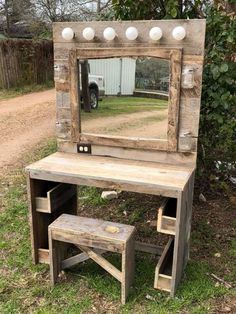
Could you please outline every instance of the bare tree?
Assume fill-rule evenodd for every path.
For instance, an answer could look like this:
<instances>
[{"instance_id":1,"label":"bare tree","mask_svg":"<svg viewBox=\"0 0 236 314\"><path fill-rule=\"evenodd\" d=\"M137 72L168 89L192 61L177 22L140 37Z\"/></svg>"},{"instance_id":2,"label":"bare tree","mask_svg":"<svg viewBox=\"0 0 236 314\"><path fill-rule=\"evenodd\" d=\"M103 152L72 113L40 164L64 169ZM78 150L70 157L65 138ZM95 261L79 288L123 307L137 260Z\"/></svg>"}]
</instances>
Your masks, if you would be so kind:
<instances>
[{"instance_id":1,"label":"bare tree","mask_svg":"<svg viewBox=\"0 0 236 314\"><path fill-rule=\"evenodd\" d=\"M112 1L110 0L96 0L98 1L90 0L36 0L31 3L34 3L35 9L37 13L41 18L50 22L60 21L87 20L99 19L99 18L108 8Z\"/></svg>"}]
</instances>

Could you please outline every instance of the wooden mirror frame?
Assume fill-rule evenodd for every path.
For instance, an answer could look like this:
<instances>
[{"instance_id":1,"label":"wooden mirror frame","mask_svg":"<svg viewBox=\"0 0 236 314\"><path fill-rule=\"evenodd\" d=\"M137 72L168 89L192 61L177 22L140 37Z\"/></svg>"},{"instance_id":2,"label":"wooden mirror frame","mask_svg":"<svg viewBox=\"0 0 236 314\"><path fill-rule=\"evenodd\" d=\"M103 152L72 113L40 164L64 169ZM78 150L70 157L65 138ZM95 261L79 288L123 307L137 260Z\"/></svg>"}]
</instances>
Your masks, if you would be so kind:
<instances>
[{"instance_id":1,"label":"wooden mirror frame","mask_svg":"<svg viewBox=\"0 0 236 314\"><path fill-rule=\"evenodd\" d=\"M179 111L180 91L181 77L182 55L182 48L175 48L123 47L113 48L83 48L71 49L69 53L69 69L71 104L71 132L72 140L80 144L91 144L142 149L157 150L175 152L178 148L178 125ZM169 87L168 110L168 116L167 139L142 138L106 135L90 133L83 133L81 130L81 110L79 104L80 95L79 82L79 76L77 62L81 59L95 59L119 57L129 57L127 56L154 57L162 59L166 59L170 61L170 80Z\"/></svg>"}]
</instances>

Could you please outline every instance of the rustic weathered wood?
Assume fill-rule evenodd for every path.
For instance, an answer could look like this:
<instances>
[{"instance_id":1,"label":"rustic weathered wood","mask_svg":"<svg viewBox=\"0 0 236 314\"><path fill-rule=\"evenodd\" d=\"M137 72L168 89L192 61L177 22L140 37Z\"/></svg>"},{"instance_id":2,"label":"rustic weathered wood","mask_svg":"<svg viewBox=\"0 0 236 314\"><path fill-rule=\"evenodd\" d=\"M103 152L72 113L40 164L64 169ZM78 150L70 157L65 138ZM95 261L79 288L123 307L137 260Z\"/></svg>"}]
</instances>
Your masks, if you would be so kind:
<instances>
[{"instance_id":1,"label":"rustic weathered wood","mask_svg":"<svg viewBox=\"0 0 236 314\"><path fill-rule=\"evenodd\" d=\"M64 260L63 260L61 265L62 269L66 269L74 266L75 265L79 263L81 263L89 259L91 259L90 258L87 253L83 252L71 257L67 258ZM101 255L107 251L99 249L94 249L95 252Z\"/></svg>"},{"instance_id":2,"label":"rustic weathered wood","mask_svg":"<svg viewBox=\"0 0 236 314\"><path fill-rule=\"evenodd\" d=\"M155 49L147 47L120 47L120 49L114 48L98 48L96 49L92 48L76 49L78 59L84 58L91 59L103 58L122 57L129 57L138 56L136 57L145 56L150 57L150 56L159 58L164 59L171 59L172 54L177 55L175 54L182 50L180 49L173 49L163 48Z\"/></svg>"},{"instance_id":3,"label":"rustic weathered wood","mask_svg":"<svg viewBox=\"0 0 236 314\"><path fill-rule=\"evenodd\" d=\"M177 151L177 145L178 131L179 127L178 124L179 118L179 108L180 90L181 72L182 52L180 49L175 51L171 51L170 56L170 69L169 74L170 72L169 95L168 117L167 140L168 144L167 151Z\"/></svg>"},{"instance_id":4,"label":"rustic weathered wood","mask_svg":"<svg viewBox=\"0 0 236 314\"><path fill-rule=\"evenodd\" d=\"M189 167L168 165L156 163L135 161L104 157L79 154L75 154L61 153L57 152L26 168L31 172L31 177L36 179L45 178L52 181L66 182L75 184L90 185L113 188L144 193L176 197L179 191L183 190L193 170Z\"/></svg>"},{"instance_id":5,"label":"rustic weathered wood","mask_svg":"<svg viewBox=\"0 0 236 314\"><path fill-rule=\"evenodd\" d=\"M176 203L177 205L176 199L167 198L169 199L165 199L162 204L158 210L157 230L159 232L172 235L175 235L176 221Z\"/></svg>"},{"instance_id":6,"label":"rustic weathered wood","mask_svg":"<svg viewBox=\"0 0 236 314\"><path fill-rule=\"evenodd\" d=\"M134 233L129 237L128 241L126 241L124 250L122 256L122 267L121 288L121 300L122 304L125 304L128 296L129 289L133 283L134 282L135 266L135 248Z\"/></svg>"},{"instance_id":7,"label":"rustic weathered wood","mask_svg":"<svg viewBox=\"0 0 236 314\"><path fill-rule=\"evenodd\" d=\"M48 225L62 213L75 211L75 195L53 213L36 212L36 199L45 207L41 197L45 197L45 192L55 187L55 182L93 186L166 196L177 200L176 217L169 216L163 207L159 213L158 230L175 236L174 242L169 242L156 268L155 287L166 290L174 295L189 256L189 249L194 171L196 164L198 132L199 123L202 71L204 51L205 20L164 20L160 21L108 21L100 22L58 23L54 24L54 38L55 84L57 92L57 122L56 126L59 150L67 153L56 153L28 167L28 188L32 241L33 262L48 262L48 240L47 231ZM132 56L151 56L170 60L170 84L168 118L168 136L166 140L134 138L81 133L80 112L79 102L80 98L78 67L78 59ZM134 263L128 257L129 246L119 243L114 246L113 241L96 239L92 241L93 247L89 247L90 239L80 240L81 248L89 249L88 254L84 252L63 262L65 248L57 245L62 239L60 233L54 230L56 252L62 252L52 273L58 275L61 267L92 256L102 265L104 260L95 249L118 251L122 248L126 253L122 259L124 263ZM171 34L174 27L182 25L188 34L183 41L175 41ZM162 27L163 36L157 43L149 39L149 30L155 26ZM134 41L129 41L125 36L125 29L131 25L137 27L140 36ZM102 34L106 26L114 27L118 36L111 42L106 42ZM81 33L86 26L94 27L96 34L94 40L87 43ZM126 299L126 289L132 281L133 276L132 272L128 272L126 277L122 272L121 280L125 285L122 289L122 300ZM75 33L75 38L68 42L62 38L61 32L64 27L72 27ZM159 249L151 245L135 243L136 249L156 254L160 253ZM186 67L192 68L193 78L193 85L188 88L183 84ZM77 154L77 144L83 142L91 145L91 155ZM74 234L69 234L67 240L74 238ZM105 261L106 269L112 269ZM120 272L112 272L119 278ZM129 250L133 251L133 244Z\"/></svg>"},{"instance_id":8,"label":"rustic weathered wood","mask_svg":"<svg viewBox=\"0 0 236 314\"><path fill-rule=\"evenodd\" d=\"M46 197L38 196L35 198L36 206L36 211L38 212L51 213L55 211L76 194L76 186L65 184L59 184L48 191L47 190L47 195Z\"/></svg>"},{"instance_id":9,"label":"rustic weathered wood","mask_svg":"<svg viewBox=\"0 0 236 314\"><path fill-rule=\"evenodd\" d=\"M59 67L62 59L66 67L70 50L77 52L75 58L82 59L101 58L129 56L151 56L161 58L170 59L170 85L168 119L168 137L166 141L161 141L150 139L136 139L107 136L98 136L95 134L82 134L72 141L77 142L82 142L99 146L121 147L132 148L138 150L147 149L156 151L157 155L163 151L176 152L196 152L197 148L198 125L200 108L201 84L204 45L205 27L205 20L166 20L164 21L125 21L119 22L115 21L103 22L57 23L54 26L54 40L55 62ZM185 66L191 66L194 73L194 87L190 89L180 87L180 80L181 73ZM108 24L116 29L117 35L114 41L110 42L105 41L102 34L105 28ZM132 24L140 31L137 40L130 42L125 36L125 29ZM163 36L157 43L149 39L149 31L153 26L158 26L162 28L163 32ZM172 36L172 30L179 25L183 26L187 33L186 38L181 41L174 40ZM96 34L94 40L89 42L84 39L82 35L82 31L86 26L94 27ZM62 38L61 32L65 25L72 27L75 33L74 39L68 42ZM68 132L70 126L68 123L67 130L60 124L59 138L65 140L69 139ZM80 134L80 124L76 123L72 123L71 129L74 125L78 128L74 133ZM59 117L66 117L64 110ZM189 134L186 139L182 134ZM63 70L60 71L61 75L63 80ZM66 82L67 81L66 74L64 74ZM61 90L65 90L62 85ZM66 149L67 146L62 146Z\"/></svg>"},{"instance_id":10,"label":"rustic weathered wood","mask_svg":"<svg viewBox=\"0 0 236 314\"><path fill-rule=\"evenodd\" d=\"M170 238L165 248L164 249L156 267L155 273L154 288L166 291L171 292L172 274L172 270L173 256L174 238Z\"/></svg>"},{"instance_id":11,"label":"rustic weathered wood","mask_svg":"<svg viewBox=\"0 0 236 314\"><path fill-rule=\"evenodd\" d=\"M78 67L76 55L76 50L71 50L69 56L69 60L70 80L70 93L71 113L71 135L72 141L75 141L78 136L80 132L81 125L80 120L80 110L79 101L80 97L79 86L79 82Z\"/></svg>"},{"instance_id":12,"label":"rustic weathered wood","mask_svg":"<svg viewBox=\"0 0 236 314\"><path fill-rule=\"evenodd\" d=\"M120 271L114 266L99 254L97 253L92 249L88 247L80 245L78 245L80 249L88 255L88 256L109 273L115 278L119 281L122 282L122 272Z\"/></svg>"},{"instance_id":13,"label":"rustic weathered wood","mask_svg":"<svg viewBox=\"0 0 236 314\"><path fill-rule=\"evenodd\" d=\"M93 260L119 281L121 282L121 300L122 304L125 304L129 289L134 280L134 236L135 228L131 226L101 220L64 214L63 214L49 226L49 240L50 262L50 273L52 286L57 281L58 275L62 267L68 266L68 262L74 265L74 261L71 257L63 262L61 257L60 246L59 242L68 243L75 243L81 251L86 254L83 256L76 256L76 261L86 260L87 256ZM122 267L121 272L103 257L101 256L100 252L94 249L94 247L104 250L104 244L107 244L107 250L122 253Z\"/></svg>"},{"instance_id":14,"label":"rustic weathered wood","mask_svg":"<svg viewBox=\"0 0 236 314\"><path fill-rule=\"evenodd\" d=\"M47 194L47 191L58 185L54 182L42 180L33 180L27 176L27 183L29 203L29 211L31 234L31 242L33 262L36 264L39 262L48 263L48 225L62 213L65 212L73 214L76 214L77 210L77 199L76 186L74 186L70 189L65 190L65 199L62 197L63 195L57 197L53 203L54 209L52 213L42 212L37 211L37 198L44 193Z\"/></svg>"},{"instance_id":15,"label":"rustic weathered wood","mask_svg":"<svg viewBox=\"0 0 236 314\"><path fill-rule=\"evenodd\" d=\"M189 256L189 246L191 223L192 207L193 191L194 175L194 171L186 184L184 191L180 193L178 198L177 205L176 228L175 242L173 258L173 266L171 288L171 293L172 297L175 294L178 284L180 281Z\"/></svg>"},{"instance_id":16,"label":"rustic weathered wood","mask_svg":"<svg viewBox=\"0 0 236 314\"><path fill-rule=\"evenodd\" d=\"M122 45L136 46L140 44L145 44L146 46L157 47L163 47L167 46L176 47L184 47L186 54L201 55L203 54L204 46L205 24L205 20L188 20L161 20L139 21L112 21L74 22L54 23L53 28L53 37L54 43L62 43L70 49L75 46L80 47L98 47L99 45L102 47L108 47L119 46L122 42ZM176 41L171 35L173 28L180 25L186 29L187 34L186 39L180 42ZM153 42L149 37L149 30L155 26L162 28L163 36L159 42ZM131 42L125 37L125 30L130 26L134 26L138 29L139 35L137 41ZM103 36L103 31L107 26L113 27L118 35L112 43L106 41ZM94 41L88 42L83 38L82 33L83 29L88 26L93 27L96 33ZM64 40L61 35L62 30L66 27L72 27L75 33L75 38L69 42Z\"/></svg>"},{"instance_id":17,"label":"rustic weathered wood","mask_svg":"<svg viewBox=\"0 0 236 314\"><path fill-rule=\"evenodd\" d=\"M176 151L177 149L178 126L179 106L180 83L181 77L181 69L182 49L162 49L138 48L125 48L121 47L119 50L114 48L98 49L77 49L77 56L80 60L85 58L89 59L94 58L110 57L139 56L149 56L162 58L170 60L170 88L169 95L168 118L167 140L159 139L152 139L124 137L120 136L88 134L89 133L82 133L77 139L78 142L93 144L110 146L127 147L133 148L162 150L166 151ZM84 88L85 95L88 88L86 72L84 78ZM74 133L79 135L81 127L73 121L71 126L75 125L77 129ZM72 93L76 93L75 89Z\"/></svg>"},{"instance_id":18,"label":"rustic weathered wood","mask_svg":"<svg viewBox=\"0 0 236 314\"><path fill-rule=\"evenodd\" d=\"M81 133L78 139L77 138L78 142L91 144L98 145L110 146L121 147L135 148L140 149L144 149L157 150L166 151L168 145L167 140L161 139L155 139L139 138L109 135L101 135L86 133Z\"/></svg>"},{"instance_id":19,"label":"rustic weathered wood","mask_svg":"<svg viewBox=\"0 0 236 314\"><path fill-rule=\"evenodd\" d=\"M132 149L120 147L105 146L99 145L92 145L92 153L93 155L114 157L122 159L126 159L143 161L147 161L161 163L171 164L189 167L195 167L196 159L196 153L188 152L187 153L159 151L158 152L151 150ZM68 142L63 141L63 143L60 141L58 145L59 149L63 144L63 149L60 151L71 152L75 152L76 148Z\"/></svg>"},{"instance_id":20,"label":"rustic weathered wood","mask_svg":"<svg viewBox=\"0 0 236 314\"><path fill-rule=\"evenodd\" d=\"M163 250L161 247L154 244L141 242L139 241L135 241L135 250L138 251L142 252L149 253L157 255L161 255L161 254Z\"/></svg>"}]
</instances>

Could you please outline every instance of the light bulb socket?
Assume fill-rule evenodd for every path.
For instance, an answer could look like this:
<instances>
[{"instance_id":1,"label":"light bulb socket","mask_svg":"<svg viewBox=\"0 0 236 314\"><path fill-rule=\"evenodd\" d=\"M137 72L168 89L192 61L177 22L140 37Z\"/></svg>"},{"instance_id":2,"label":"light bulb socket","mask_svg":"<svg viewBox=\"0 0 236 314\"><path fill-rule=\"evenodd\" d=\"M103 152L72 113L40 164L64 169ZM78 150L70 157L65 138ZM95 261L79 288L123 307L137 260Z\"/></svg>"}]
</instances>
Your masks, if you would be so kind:
<instances>
[{"instance_id":1,"label":"light bulb socket","mask_svg":"<svg viewBox=\"0 0 236 314\"><path fill-rule=\"evenodd\" d=\"M89 41L93 40L95 36L95 32L93 28L89 27L87 27L83 30L83 34L82 32L84 39L85 39Z\"/></svg>"},{"instance_id":2,"label":"light bulb socket","mask_svg":"<svg viewBox=\"0 0 236 314\"><path fill-rule=\"evenodd\" d=\"M137 39L138 35L138 31L136 27L131 27L133 26L129 27L126 29L126 37L127 39L132 41Z\"/></svg>"}]
</instances>

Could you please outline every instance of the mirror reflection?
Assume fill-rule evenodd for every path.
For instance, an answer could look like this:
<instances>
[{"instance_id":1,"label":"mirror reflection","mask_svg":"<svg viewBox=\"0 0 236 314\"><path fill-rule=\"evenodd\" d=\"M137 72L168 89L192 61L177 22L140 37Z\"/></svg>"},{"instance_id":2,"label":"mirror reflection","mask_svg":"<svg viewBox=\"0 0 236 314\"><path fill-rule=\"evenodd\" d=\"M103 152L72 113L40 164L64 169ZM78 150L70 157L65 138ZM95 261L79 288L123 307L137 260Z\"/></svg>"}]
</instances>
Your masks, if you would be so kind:
<instances>
[{"instance_id":1,"label":"mirror reflection","mask_svg":"<svg viewBox=\"0 0 236 314\"><path fill-rule=\"evenodd\" d=\"M81 129L83 133L88 133L117 136L146 138L167 139L167 121L168 105L169 83L169 61L161 59L149 57L126 57L122 58L92 59L79 61L80 85L81 97L80 101L81 111Z\"/></svg>"}]
</instances>

